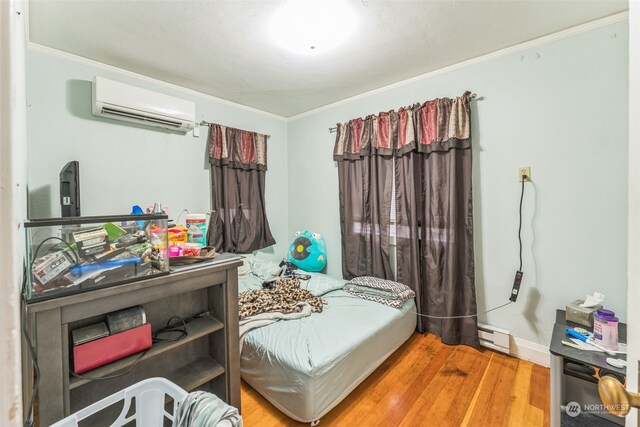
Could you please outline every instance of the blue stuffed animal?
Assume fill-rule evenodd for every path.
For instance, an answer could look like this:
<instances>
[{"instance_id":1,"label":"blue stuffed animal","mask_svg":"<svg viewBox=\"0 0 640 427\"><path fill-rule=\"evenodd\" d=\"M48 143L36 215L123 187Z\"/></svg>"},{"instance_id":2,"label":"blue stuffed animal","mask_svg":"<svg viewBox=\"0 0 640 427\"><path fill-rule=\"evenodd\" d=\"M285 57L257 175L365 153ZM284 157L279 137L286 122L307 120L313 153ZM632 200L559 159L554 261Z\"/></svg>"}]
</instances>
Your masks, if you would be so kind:
<instances>
[{"instance_id":1,"label":"blue stuffed animal","mask_svg":"<svg viewBox=\"0 0 640 427\"><path fill-rule=\"evenodd\" d=\"M288 261L292 263L302 270L313 272L318 272L324 269L326 265L327 259L325 243L321 235L308 230L301 232L297 230L293 241L289 248Z\"/></svg>"}]
</instances>

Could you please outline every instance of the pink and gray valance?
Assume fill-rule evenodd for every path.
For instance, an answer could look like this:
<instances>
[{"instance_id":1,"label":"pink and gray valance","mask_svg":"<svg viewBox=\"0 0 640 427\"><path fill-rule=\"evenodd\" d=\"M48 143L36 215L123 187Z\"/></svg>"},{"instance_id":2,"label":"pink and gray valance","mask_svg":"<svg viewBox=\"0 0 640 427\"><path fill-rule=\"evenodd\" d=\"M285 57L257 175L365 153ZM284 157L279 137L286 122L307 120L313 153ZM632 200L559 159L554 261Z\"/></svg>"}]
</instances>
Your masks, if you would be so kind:
<instances>
[{"instance_id":1,"label":"pink and gray valance","mask_svg":"<svg viewBox=\"0 0 640 427\"><path fill-rule=\"evenodd\" d=\"M458 98L440 98L392 111L355 119L337 125L337 132L334 150L334 160L341 161L373 155L390 155L401 156L411 151L427 153L435 151L447 151L452 148L471 148L471 129L470 110L471 92L467 92Z\"/></svg>"},{"instance_id":2,"label":"pink and gray valance","mask_svg":"<svg viewBox=\"0 0 640 427\"><path fill-rule=\"evenodd\" d=\"M211 124L209 132L208 148L209 150L209 160L212 165L223 165L241 169L248 169L267 170L267 154L266 143L268 136L266 135L216 124Z\"/></svg>"},{"instance_id":3,"label":"pink and gray valance","mask_svg":"<svg viewBox=\"0 0 640 427\"><path fill-rule=\"evenodd\" d=\"M276 243L271 232L265 208L265 188L267 164L266 135L211 123L209 133L208 150L211 178L211 206L213 211L207 234L207 243L220 252L249 253Z\"/></svg>"}]
</instances>

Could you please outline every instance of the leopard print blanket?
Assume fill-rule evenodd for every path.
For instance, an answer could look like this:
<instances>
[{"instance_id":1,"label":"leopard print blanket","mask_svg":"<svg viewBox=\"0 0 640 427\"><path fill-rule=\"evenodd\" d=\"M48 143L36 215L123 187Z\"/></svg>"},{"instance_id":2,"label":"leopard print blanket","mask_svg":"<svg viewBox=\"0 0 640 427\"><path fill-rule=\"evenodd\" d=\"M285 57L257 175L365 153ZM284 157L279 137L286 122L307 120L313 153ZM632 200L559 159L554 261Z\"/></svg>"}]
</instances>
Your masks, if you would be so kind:
<instances>
[{"instance_id":1,"label":"leopard print blanket","mask_svg":"<svg viewBox=\"0 0 640 427\"><path fill-rule=\"evenodd\" d=\"M291 313L300 310L299 303L305 302L312 306L312 312L321 312L324 301L322 298L315 296L305 289L300 288L300 282L298 278L283 278L275 282L273 289L252 290L239 293L239 300L238 298L240 320L262 313L269 312L274 312Z\"/></svg>"}]
</instances>

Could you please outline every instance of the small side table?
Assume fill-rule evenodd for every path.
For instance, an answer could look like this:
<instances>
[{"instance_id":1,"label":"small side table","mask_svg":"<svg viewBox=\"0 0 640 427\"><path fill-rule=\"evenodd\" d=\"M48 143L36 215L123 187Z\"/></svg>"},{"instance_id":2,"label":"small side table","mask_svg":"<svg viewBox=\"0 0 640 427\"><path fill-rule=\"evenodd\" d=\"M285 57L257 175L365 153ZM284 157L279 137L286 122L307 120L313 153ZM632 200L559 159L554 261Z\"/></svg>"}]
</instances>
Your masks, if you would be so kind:
<instances>
[{"instance_id":1,"label":"small side table","mask_svg":"<svg viewBox=\"0 0 640 427\"><path fill-rule=\"evenodd\" d=\"M567 403L573 400L582 405L586 402L578 401L584 398L591 398L597 400L600 404L597 394L597 383L599 378L604 375L612 375L624 382L626 375L626 368L619 369L607 364L606 359L610 356L603 352L579 350L562 344L563 340L571 340L564 330L568 327L584 327L572 322L566 322L565 310L557 310L555 323L550 345L551 360L550 369L550 427L559 427L563 425L584 425L576 418L568 417L561 408ZM602 426L615 426L624 425L624 418L616 417L610 414L601 414L595 415L587 413L578 416L585 417L584 423L588 419ZM619 342L626 342L626 324L619 323ZM616 358L627 359L625 354L617 354Z\"/></svg>"}]
</instances>

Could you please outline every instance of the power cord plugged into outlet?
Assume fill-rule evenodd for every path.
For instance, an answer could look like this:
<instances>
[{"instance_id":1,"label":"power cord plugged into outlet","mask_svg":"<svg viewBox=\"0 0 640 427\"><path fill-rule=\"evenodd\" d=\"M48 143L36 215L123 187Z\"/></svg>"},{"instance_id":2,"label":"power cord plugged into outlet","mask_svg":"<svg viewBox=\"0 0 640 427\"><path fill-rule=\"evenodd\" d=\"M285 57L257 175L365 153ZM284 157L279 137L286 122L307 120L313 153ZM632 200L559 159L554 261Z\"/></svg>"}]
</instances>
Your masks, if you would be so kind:
<instances>
[{"instance_id":1,"label":"power cord plugged into outlet","mask_svg":"<svg viewBox=\"0 0 640 427\"><path fill-rule=\"evenodd\" d=\"M521 193L519 207L519 225L518 230L519 252L519 267L516 272L508 302L477 314L450 316L438 316L422 314L423 313L411 312L417 315L423 317L435 319L457 319L477 317L502 308L516 302L519 294L523 276L522 241L521 235L522 227L522 212L524 192L524 183L531 180L530 167L524 167L519 169L519 182L521 182Z\"/></svg>"},{"instance_id":2,"label":"power cord plugged into outlet","mask_svg":"<svg viewBox=\"0 0 640 427\"><path fill-rule=\"evenodd\" d=\"M516 302L520 289L523 276L522 243L521 233L522 229L522 211L524 191L524 185L526 181L530 181L530 167L522 167L520 171L521 193L519 207L519 225L518 230L519 252L519 267L515 275L514 281L509 299L512 302Z\"/></svg>"}]
</instances>

